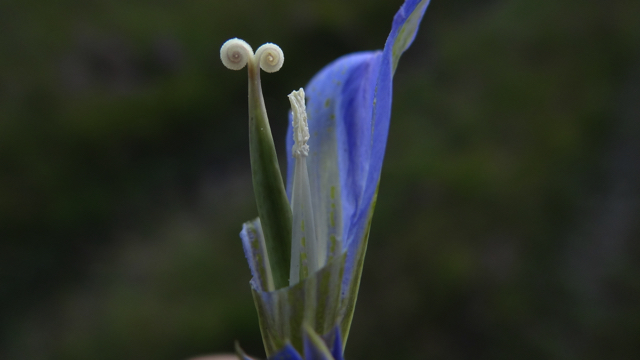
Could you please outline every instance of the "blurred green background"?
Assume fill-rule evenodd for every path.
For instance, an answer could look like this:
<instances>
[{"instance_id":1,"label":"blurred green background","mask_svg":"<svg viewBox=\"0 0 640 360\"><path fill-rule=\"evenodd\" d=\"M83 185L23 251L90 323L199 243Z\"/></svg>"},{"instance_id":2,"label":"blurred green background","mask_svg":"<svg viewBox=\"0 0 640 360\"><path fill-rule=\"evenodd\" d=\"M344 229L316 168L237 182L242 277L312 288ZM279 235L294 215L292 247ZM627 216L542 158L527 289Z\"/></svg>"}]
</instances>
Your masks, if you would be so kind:
<instances>
[{"instance_id":1,"label":"blurred green background","mask_svg":"<svg viewBox=\"0 0 640 360\"><path fill-rule=\"evenodd\" d=\"M281 45L287 57L281 72L263 75L263 88L279 152L283 155L288 101L285 94L304 85L320 68L344 53L382 48L401 0L179 1L60 1L6 0L0 4L0 359L183 359L200 354L231 351L236 338L253 355L264 356L248 282L250 277L238 236L242 222L256 216L250 179L247 135L246 72L230 72L219 63L219 46L232 36L245 39L255 48L266 41ZM395 77L393 118L358 306L346 354L349 359L640 359L640 45L640 2L633 0L432 1L413 46L402 59Z\"/></svg>"}]
</instances>

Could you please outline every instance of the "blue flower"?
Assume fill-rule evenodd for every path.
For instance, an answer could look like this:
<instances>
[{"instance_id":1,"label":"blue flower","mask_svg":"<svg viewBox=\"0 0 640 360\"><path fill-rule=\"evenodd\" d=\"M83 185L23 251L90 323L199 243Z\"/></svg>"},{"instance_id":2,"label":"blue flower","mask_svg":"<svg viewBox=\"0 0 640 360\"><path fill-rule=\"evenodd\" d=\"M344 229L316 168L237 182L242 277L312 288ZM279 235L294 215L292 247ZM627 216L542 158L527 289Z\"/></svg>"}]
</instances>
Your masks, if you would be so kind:
<instances>
[{"instance_id":1,"label":"blue flower","mask_svg":"<svg viewBox=\"0 0 640 360\"><path fill-rule=\"evenodd\" d=\"M350 54L336 60L320 71L306 87L306 113L309 131L304 188L310 196L310 203L293 204L293 217L281 216L285 225L293 223L293 235L266 235L263 212L257 220L245 223L241 235L243 245L253 276L251 283L265 346L269 359L304 359L327 359L336 360L343 359L343 352L354 311L371 221L375 204L390 122L392 93L392 78L401 55L412 42L430 0L407 0L394 17L391 31L383 50ZM274 286L275 276L270 237L293 237L294 246L285 249L291 253L291 274L289 286ZM296 169L298 158L292 154L294 130L290 125L287 138L287 198L291 199L300 178ZM318 257L318 268L294 268L294 264L307 266L309 256ZM310 250L314 245L304 243L311 232L318 241L318 249ZM239 349L239 356L246 357ZM254 167L254 188L256 183Z\"/></svg>"}]
</instances>

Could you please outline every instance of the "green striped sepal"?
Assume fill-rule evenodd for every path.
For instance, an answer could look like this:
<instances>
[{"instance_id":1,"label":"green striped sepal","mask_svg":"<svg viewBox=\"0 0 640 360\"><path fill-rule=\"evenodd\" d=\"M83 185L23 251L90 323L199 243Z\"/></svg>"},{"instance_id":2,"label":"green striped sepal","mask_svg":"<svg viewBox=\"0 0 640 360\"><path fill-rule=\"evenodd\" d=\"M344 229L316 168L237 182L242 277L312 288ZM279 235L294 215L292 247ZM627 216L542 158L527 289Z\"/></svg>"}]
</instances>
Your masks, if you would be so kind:
<instances>
[{"instance_id":1,"label":"green striped sepal","mask_svg":"<svg viewBox=\"0 0 640 360\"><path fill-rule=\"evenodd\" d=\"M293 286L269 292L263 291L256 287L256 283L252 281L252 291L258 314L261 330L266 351L269 356L275 353L289 343L300 352L303 348L303 336L305 327L312 329L318 334L329 334L335 326L341 322L342 316L340 309L341 300L340 296L343 271L346 255L337 258L319 271Z\"/></svg>"},{"instance_id":2,"label":"green striped sepal","mask_svg":"<svg viewBox=\"0 0 640 360\"><path fill-rule=\"evenodd\" d=\"M344 319L346 304L356 302L344 301L341 295L346 253L336 257L324 267L295 285L277 290L268 290L273 288L266 249L259 218L244 224L241 234L244 249L253 277L251 281L252 291L259 318L260 327L267 355L272 356L289 344L301 353L303 352L305 328L312 329L315 333L323 336L328 343L332 343L331 334L336 333L336 328L343 328L342 320Z\"/></svg>"}]
</instances>

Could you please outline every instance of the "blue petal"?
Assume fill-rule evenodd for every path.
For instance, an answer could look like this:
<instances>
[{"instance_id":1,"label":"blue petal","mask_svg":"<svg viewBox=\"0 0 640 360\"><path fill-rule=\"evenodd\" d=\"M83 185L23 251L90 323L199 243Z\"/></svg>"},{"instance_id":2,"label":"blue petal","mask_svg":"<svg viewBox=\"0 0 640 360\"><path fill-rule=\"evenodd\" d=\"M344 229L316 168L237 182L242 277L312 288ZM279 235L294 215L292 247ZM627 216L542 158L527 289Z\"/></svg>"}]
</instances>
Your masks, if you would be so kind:
<instances>
[{"instance_id":1,"label":"blue petal","mask_svg":"<svg viewBox=\"0 0 640 360\"><path fill-rule=\"evenodd\" d=\"M328 345L330 344L329 348L330 348L331 353L335 360L344 360L343 353L343 347L342 338L340 333L340 329L337 325L333 331L323 337Z\"/></svg>"},{"instance_id":2,"label":"blue petal","mask_svg":"<svg viewBox=\"0 0 640 360\"><path fill-rule=\"evenodd\" d=\"M392 92L392 76L400 56L412 43L419 24L430 0L407 0L394 17L392 28L383 51L356 53L342 57L328 65L317 74L306 87L308 118L311 136L309 140L310 153L307 162L311 184L313 206L317 214L316 225L318 229L327 229L328 234L319 234L319 236L336 236L342 243L342 249L347 251L347 258L343 290L349 287L357 260L358 249L366 239L383 161L390 120ZM293 164L291 148L293 144L290 125L287 137L288 166L287 187L290 194Z\"/></svg>"},{"instance_id":3,"label":"blue petal","mask_svg":"<svg viewBox=\"0 0 640 360\"><path fill-rule=\"evenodd\" d=\"M310 129L309 147L310 151L307 161L314 210L316 228L320 230L327 229L327 234L317 234L320 238L334 236L342 243L342 251L349 245L347 236L361 205L371 151L371 131L370 127L373 109L372 104L381 55L380 51L351 54L336 60L316 75L306 87L308 120ZM293 161L290 153L293 143L290 126L287 138L288 160L288 188L290 192L292 177Z\"/></svg>"},{"instance_id":4,"label":"blue petal","mask_svg":"<svg viewBox=\"0 0 640 360\"><path fill-rule=\"evenodd\" d=\"M304 360L296 350L289 344L287 344L283 349L279 351L274 355L268 358L270 360Z\"/></svg>"},{"instance_id":5,"label":"blue petal","mask_svg":"<svg viewBox=\"0 0 640 360\"><path fill-rule=\"evenodd\" d=\"M304 332L304 354L305 360L336 360L332 355L325 342L323 338L318 335L312 328L307 326Z\"/></svg>"}]
</instances>

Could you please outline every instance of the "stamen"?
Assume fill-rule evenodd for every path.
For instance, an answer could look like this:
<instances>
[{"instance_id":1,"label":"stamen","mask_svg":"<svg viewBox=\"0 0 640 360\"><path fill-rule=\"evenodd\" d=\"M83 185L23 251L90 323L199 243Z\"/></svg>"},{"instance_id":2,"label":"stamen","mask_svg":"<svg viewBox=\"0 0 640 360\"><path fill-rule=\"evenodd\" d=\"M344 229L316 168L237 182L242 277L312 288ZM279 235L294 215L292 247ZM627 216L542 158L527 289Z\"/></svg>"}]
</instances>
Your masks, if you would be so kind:
<instances>
[{"instance_id":1,"label":"stamen","mask_svg":"<svg viewBox=\"0 0 640 360\"><path fill-rule=\"evenodd\" d=\"M294 137L295 143L293 150L294 157L296 158L294 172L291 203L292 211L292 236L290 277L289 282L290 286L295 284L317 271L325 263L321 258L320 251L326 244L319 244L316 232L306 160L309 150L307 143L309 135L305 104L304 90L293 91L289 96L293 114Z\"/></svg>"}]
</instances>

